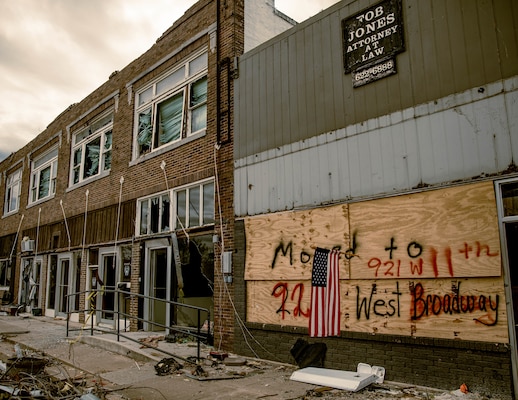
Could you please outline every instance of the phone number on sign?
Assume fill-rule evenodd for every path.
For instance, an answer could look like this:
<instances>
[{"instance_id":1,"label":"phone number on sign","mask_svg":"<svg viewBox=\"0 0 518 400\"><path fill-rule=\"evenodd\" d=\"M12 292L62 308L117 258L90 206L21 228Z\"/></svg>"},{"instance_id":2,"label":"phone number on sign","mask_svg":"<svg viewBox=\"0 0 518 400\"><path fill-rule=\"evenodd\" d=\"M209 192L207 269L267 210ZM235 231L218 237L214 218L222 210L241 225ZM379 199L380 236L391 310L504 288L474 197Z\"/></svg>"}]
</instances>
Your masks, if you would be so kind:
<instances>
[{"instance_id":1,"label":"phone number on sign","mask_svg":"<svg viewBox=\"0 0 518 400\"><path fill-rule=\"evenodd\" d=\"M355 85L357 84L366 83L374 79L378 79L393 73L395 73L395 65L394 60L388 60L388 61L358 72L354 73L354 81Z\"/></svg>"}]
</instances>

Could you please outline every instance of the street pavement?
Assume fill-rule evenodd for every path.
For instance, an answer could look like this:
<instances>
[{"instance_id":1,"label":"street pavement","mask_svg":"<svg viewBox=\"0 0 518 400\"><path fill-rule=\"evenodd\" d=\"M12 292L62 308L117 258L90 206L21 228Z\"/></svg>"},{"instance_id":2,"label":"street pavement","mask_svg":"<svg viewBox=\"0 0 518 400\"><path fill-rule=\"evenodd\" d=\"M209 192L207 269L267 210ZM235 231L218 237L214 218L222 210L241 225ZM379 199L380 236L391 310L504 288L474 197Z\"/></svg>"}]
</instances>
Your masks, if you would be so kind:
<instances>
[{"instance_id":1,"label":"street pavement","mask_svg":"<svg viewBox=\"0 0 518 400\"><path fill-rule=\"evenodd\" d=\"M15 344L19 346L26 355L51 358L65 370L64 374L69 382L81 382L82 392L77 391L77 398L93 400L92 393L98 398L115 399L177 400L190 399L243 399L306 400L315 398L328 399L435 399L439 400L462 399L479 400L483 398L472 394L464 394L458 391L447 392L431 388L417 387L390 382L371 385L357 392L344 391L290 380L290 376L297 367L293 365L276 363L263 360L246 358L231 354L222 362L209 356L220 354L214 348L204 345L200 346L200 360L197 359L198 348L195 342L171 342L164 340L163 334L155 332L129 332L123 334L133 339L117 338L116 334L96 331L90 336L90 330L77 323L71 323L68 338L66 334L66 321L43 316L35 317L31 313L17 316L0 315L0 358L6 363L8 358L15 356ZM170 366L171 355L182 368L167 371L156 367ZM84 394L85 390L92 391L90 395ZM152 347L142 347L144 342Z\"/></svg>"}]
</instances>

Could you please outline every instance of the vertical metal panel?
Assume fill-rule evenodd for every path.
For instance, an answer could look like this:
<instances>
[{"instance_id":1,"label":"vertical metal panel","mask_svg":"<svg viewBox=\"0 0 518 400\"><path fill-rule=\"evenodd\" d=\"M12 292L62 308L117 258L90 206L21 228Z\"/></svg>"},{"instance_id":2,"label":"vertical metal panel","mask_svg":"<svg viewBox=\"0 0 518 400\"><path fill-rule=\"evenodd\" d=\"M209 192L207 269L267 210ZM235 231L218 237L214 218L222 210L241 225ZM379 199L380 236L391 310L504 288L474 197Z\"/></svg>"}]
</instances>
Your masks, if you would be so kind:
<instances>
[{"instance_id":1,"label":"vertical metal panel","mask_svg":"<svg viewBox=\"0 0 518 400\"><path fill-rule=\"evenodd\" d=\"M341 20L376 2L360 0L348 4L345 0L317 17L299 25L246 54L241 59L239 80L248 79L247 83L238 85L240 102L247 105L238 107L238 113L247 112L247 118L237 117L237 132L246 137L235 150L238 157L251 154L371 119L475 87L479 87L518 73L518 28L516 20L518 5L511 0L501 0L490 2L483 0L402 0L406 51L397 56L397 74L353 90L350 74L343 74L341 31ZM282 129L278 119L280 109L282 113Z\"/></svg>"},{"instance_id":2,"label":"vertical metal panel","mask_svg":"<svg viewBox=\"0 0 518 400\"><path fill-rule=\"evenodd\" d=\"M518 121L518 112L506 112L518 104L518 90L498 95L483 95L474 90L471 95L452 96L359 124L296 142L251 156L236 162L236 215L254 214L289 209L295 207L306 207L351 199L356 199L411 190L424 184L435 185L458 180L469 179L482 174L495 174L508 167L518 156L516 128ZM499 91L496 84L487 91ZM243 208L245 196L248 205Z\"/></svg>"},{"instance_id":3,"label":"vertical metal panel","mask_svg":"<svg viewBox=\"0 0 518 400\"><path fill-rule=\"evenodd\" d=\"M506 90L510 91L514 89L515 91L505 93L505 100L506 110L512 115L518 115L518 76L506 87ZM510 146L515 164L518 164L518 118L508 118L508 125L510 140Z\"/></svg>"},{"instance_id":4,"label":"vertical metal panel","mask_svg":"<svg viewBox=\"0 0 518 400\"><path fill-rule=\"evenodd\" d=\"M518 57L518 30L516 26L518 23L518 5L516 1L510 0L505 1L502 0L494 2L495 20L501 22L498 27L500 33L497 37L497 48L499 49L499 53L500 66L503 76L511 76L516 70L516 60Z\"/></svg>"}]
</instances>

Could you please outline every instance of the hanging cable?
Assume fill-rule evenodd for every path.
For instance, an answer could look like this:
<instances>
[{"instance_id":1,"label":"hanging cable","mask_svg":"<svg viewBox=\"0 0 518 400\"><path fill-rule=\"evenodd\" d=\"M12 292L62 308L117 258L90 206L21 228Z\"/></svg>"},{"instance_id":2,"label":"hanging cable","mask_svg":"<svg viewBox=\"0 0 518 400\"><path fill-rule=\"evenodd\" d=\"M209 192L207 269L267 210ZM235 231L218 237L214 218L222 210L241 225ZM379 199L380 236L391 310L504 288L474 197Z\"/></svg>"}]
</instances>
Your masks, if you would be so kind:
<instances>
[{"instance_id":1,"label":"hanging cable","mask_svg":"<svg viewBox=\"0 0 518 400\"><path fill-rule=\"evenodd\" d=\"M172 200L170 192L168 183L168 179L165 167L166 167L166 162L163 160L160 165L160 167L164 173L164 177L167 191L170 204L172 204ZM185 228L177 214L178 213L175 213L177 221L178 221L183 232L187 238L188 243L190 239L188 234ZM172 231L172 226L171 229Z\"/></svg>"},{"instance_id":2,"label":"hanging cable","mask_svg":"<svg viewBox=\"0 0 518 400\"><path fill-rule=\"evenodd\" d=\"M264 351L274 358L280 360L277 356L266 349L253 335L246 326L245 322L243 321L236 308L226 281L222 275L222 287L219 293L219 304L221 305L224 292L228 295L229 302L232 307L232 309L242 333L246 345L255 356L257 359L259 357L248 340L247 335ZM219 144L214 145L214 167L215 173L216 195L218 203L218 208L220 224L220 235L221 239L220 256L220 266L223 261L222 259L225 248L223 230L223 223L221 205L217 159L217 152L220 148ZM221 333L223 320L222 315L222 309L220 305L219 310L219 328ZM222 336L220 333L220 338L218 346L218 350L221 350Z\"/></svg>"},{"instance_id":3,"label":"hanging cable","mask_svg":"<svg viewBox=\"0 0 518 400\"><path fill-rule=\"evenodd\" d=\"M116 249L118 238L119 231L120 217L121 208L122 196L122 190L124 181L124 177L122 176L121 175L120 182L119 198L118 205L117 220L116 225L116 229L114 245L114 253L116 253Z\"/></svg>"},{"instance_id":4,"label":"hanging cable","mask_svg":"<svg viewBox=\"0 0 518 400\"><path fill-rule=\"evenodd\" d=\"M21 217L18 228L15 238L10 254L9 258L10 264L12 261L12 257L15 250L21 227L23 219L24 219L24 214L22 214Z\"/></svg>"},{"instance_id":5,"label":"hanging cable","mask_svg":"<svg viewBox=\"0 0 518 400\"><path fill-rule=\"evenodd\" d=\"M85 193L85 205L84 224L83 231L82 250L82 260L84 260L84 254L86 242L87 219L88 205L89 190L87 189Z\"/></svg>"},{"instance_id":6,"label":"hanging cable","mask_svg":"<svg viewBox=\"0 0 518 400\"><path fill-rule=\"evenodd\" d=\"M66 229L68 238L69 250L70 252L71 246L71 239L70 234L66 217L62 199L60 200L60 204L62 211L63 215Z\"/></svg>"},{"instance_id":7,"label":"hanging cable","mask_svg":"<svg viewBox=\"0 0 518 400\"><path fill-rule=\"evenodd\" d=\"M39 234L41 215L41 206L38 211L38 216L37 231L36 235L35 252L35 256L39 255L38 254L38 246Z\"/></svg>"}]
</instances>

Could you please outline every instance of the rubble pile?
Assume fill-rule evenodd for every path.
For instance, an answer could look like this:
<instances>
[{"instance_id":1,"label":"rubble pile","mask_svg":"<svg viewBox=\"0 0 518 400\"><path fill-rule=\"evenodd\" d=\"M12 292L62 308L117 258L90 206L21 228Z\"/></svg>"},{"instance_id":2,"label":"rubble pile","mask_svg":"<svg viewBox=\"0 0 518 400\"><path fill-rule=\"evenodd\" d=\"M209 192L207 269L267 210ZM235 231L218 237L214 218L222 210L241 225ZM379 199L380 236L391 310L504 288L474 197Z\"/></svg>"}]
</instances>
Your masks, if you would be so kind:
<instances>
[{"instance_id":1,"label":"rubble pile","mask_svg":"<svg viewBox=\"0 0 518 400\"><path fill-rule=\"evenodd\" d=\"M0 400L7 399L43 399L98 400L106 398L107 389L103 388L101 379L81 372L72 377L62 362L50 356L27 351L22 352L18 346L15 350L16 355L8 359L6 363L0 361Z\"/></svg>"}]
</instances>

